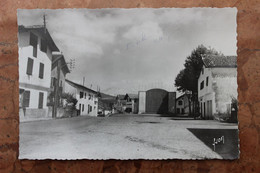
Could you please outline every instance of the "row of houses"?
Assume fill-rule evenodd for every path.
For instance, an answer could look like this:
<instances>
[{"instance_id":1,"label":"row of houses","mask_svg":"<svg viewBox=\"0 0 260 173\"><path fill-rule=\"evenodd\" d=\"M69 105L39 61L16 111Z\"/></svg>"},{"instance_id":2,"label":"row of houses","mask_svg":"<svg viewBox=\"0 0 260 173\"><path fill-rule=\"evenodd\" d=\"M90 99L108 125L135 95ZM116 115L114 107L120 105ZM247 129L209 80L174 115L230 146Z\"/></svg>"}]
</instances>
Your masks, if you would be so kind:
<instances>
[{"instance_id":1,"label":"row of houses","mask_svg":"<svg viewBox=\"0 0 260 173\"><path fill-rule=\"evenodd\" d=\"M230 116L236 119L237 109L237 57L235 56L205 55L207 56L203 56L203 66L201 70L200 75L198 79L198 91L199 111L200 116L204 119L217 119L221 117L225 119L229 118ZM191 94L187 93L180 95L182 96L176 97L176 92L169 92L159 88L155 88L147 91L139 91L138 94L134 94L118 95L117 98L116 110L120 112L139 113L148 113L171 114L179 115L183 114L186 115L191 114L195 111L195 107L192 101Z\"/></svg>"},{"instance_id":2,"label":"row of houses","mask_svg":"<svg viewBox=\"0 0 260 173\"><path fill-rule=\"evenodd\" d=\"M77 115L87 115L96 116L99 114L105 115L117 112L124 113L149 113L172 114L187 114L192 110L190 94L184 94L177 98L175 92L169 92L158 88L145 91L140 91L136 94L117 95L116 97L95 91L85 86L66 79L66 75L70 72L64 57L55 43L45 26L33 26L29 27L19 26L18 38L19 42L19 81L20 119L43 117L58 117L65 113L62 107L66 104L62 98L62 93L70 93L75 96L78 101L76 105ZM237 99L237 56L226 56L208 55L203 57L203 66L198 81L198 97L201 117L205 119L212 119L217 116L226 115L230 115L235 107L232 107L232 101Z\"/></svg>"}]
</instances>

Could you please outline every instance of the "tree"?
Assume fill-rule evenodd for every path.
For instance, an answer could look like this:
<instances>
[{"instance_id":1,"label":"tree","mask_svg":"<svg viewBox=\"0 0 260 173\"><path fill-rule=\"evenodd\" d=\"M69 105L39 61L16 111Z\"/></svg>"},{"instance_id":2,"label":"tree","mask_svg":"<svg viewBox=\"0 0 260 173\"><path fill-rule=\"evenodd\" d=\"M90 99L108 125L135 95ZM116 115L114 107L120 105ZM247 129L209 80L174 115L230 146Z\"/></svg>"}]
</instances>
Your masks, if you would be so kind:
<instances>
[{"instance_id":1,"label":"tree","mask_svg":"<svg viewBox=\"0 0 260 173\"><path fill-rule=\"evenodd\" d=\"M198 80L201 70L203 66L202 55L224 55L221 53L216 51L215 49L211 48L207 48L202 45L200 45L190 53L192 54L186 58L184 65L184 69L182 69L176 77L175 80L175 87L176 85L178 91L180 91L184 93L188 91L192 93L191 99L193 103L193 114L195 117L195 108L197 111L198 105L198 100L197 96L198 92Z\"/></svg>"}]
</instances>

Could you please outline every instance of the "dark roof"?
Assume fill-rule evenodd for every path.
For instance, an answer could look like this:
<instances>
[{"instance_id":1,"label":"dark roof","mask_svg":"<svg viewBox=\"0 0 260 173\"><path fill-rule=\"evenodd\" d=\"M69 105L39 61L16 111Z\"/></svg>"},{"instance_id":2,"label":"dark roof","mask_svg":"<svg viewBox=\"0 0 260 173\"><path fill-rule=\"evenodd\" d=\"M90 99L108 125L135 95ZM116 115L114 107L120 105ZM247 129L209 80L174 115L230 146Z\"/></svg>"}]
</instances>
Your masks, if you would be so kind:
<instances>
[{"instance_id":1,"label":"dark roof","mask_svg":"<svg viewBox=\"0 0 260 173\"><path fill-rule=\"evenodd\" d=\"M184 94L180 96L177 98L175 99L177 100L182 98L182 97L191 95L192 94L188 94L184 93Z\"/></svg>"},{"instance_id":2,"label":"dark roof","mask_svg":"<svg viewBox=\"0 0 260 173\"><path fill-rule=\"evenodd\" d=\"M58 63L57 63L60 58L61 62L61 66L62 66L61 68L64 74L67 75L65 74L70 73L70 71L65 60L64 56L60 54L61 55L52 55L52 70L56 67Z\"/></svg>"},{"instance_id":3,"label":"dark roof","mask_svg":"<svg viewBox=\"0 0 260 173\"><path fill-rule=\"evenodd\" d=\"M206 68L221 67L237 67L237 56L227 56L211 55L204 55L202 59L204 64Z\"/></svg>"},{"instance_id":4,"label":"dark roof","mask_svg":"<svg viewBox=\"0 0 260 173\"><path fill-rule=\"evenodd\" d=\"M22 25L19 25L18 27L18 31L21 32L34 31L41 35L44 39L45 38L48 44L49 48L53 51L59 51L58 47L57 47L48 31L43 25L39 25L29 26L26 27Z\"/></svg>"},{"instance_id":5,"label":"dark roof","mask_svg":"<svg viewBox=\"0 0 260 173\"><path fill-rule=\"evenodd\" d=\"M79 89L94 93L95 94L97 94L97 92L91 89L79 84L73 82L67 79L65 79L66 82L72 86Z\"/></svg>"}]
</instances>

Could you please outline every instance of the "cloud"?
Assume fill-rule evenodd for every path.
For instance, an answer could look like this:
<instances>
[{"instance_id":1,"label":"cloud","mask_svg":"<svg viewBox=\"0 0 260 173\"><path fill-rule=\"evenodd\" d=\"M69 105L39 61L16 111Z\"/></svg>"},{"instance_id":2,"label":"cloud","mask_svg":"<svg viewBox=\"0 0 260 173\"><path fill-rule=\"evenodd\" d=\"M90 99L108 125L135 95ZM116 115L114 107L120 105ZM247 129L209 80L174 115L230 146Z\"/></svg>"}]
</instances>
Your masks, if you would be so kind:
<instances>
[{"instance_id":1,"label":"cloud","mask_svg":"<svg viewBox=\"0 0 260 173\"><path fill-rule=\"evenodd\" d=\"M37 25L42 24L42 16L45 12L47 16L47 27L55 42L67 59L72 58L76 58L76 67L67 77L76 81L81 81L84 75L87 84L98 84L103 90L107 89L113 92L132 92L139 89L152 87L156 85L156 81L172 90L175 77L182 68L186 57L200 44L213 47L227 55L236 55L236 10L228 8L223 9L211 8L168 8L154 9L150 8L138 9L120 9L73 9L51 10L18 10L18 24L31 25ZM129 43L132 43L129 49L126 48ZM136 44L140 39L144 42Z\"/></svg>"},{"instance_id":2,"label":"cloud","mask_svg":"<svg viewBox=\"0 0 260 173\"><path fill-rule=\"evenodd\" d=\"M146 22L145 22L140 25L136 25L132 27L127 31L123 34L123 37L130 40L150 39L152 40L154 39L158 39L159 37L163 37L163 32L161 28L158 23L152 21L148 21Z\"/></svg>"}]
</instances>

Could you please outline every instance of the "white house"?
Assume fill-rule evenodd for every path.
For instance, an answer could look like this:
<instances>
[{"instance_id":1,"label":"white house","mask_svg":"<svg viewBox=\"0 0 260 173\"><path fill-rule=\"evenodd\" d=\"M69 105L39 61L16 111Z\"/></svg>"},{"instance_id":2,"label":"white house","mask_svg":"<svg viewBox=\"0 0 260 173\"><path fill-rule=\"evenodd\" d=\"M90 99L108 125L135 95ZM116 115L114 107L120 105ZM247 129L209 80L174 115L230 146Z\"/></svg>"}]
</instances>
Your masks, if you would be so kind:
<instances>
[{"instance_id":1,"label":"white house","mask_svg":"<svg viewBox=\"0 0 260 173\"><path fill-rule=\"evenodd\" d=\"M65 79L66 83L67 83L65 87L65 91L74 95L78 101L76 105L76 109L77 108L79 112L77 113L80 115L84 115L97 116L98 114L98 93L95 91L82 85L75 83L69 80Z\"/></svg>"},{"instance_id":2,"label":"white house","mask_svg":"<svg viewBox=\"0 0 260 173\"><path fill-rule=\"evenodd\" d=\"M187 114L192 113L192 107L193 107L192 105L191 98L191 94L186 94L186 93L180 96L176 99L176 114ZM191 112L189 112L190 110Z\"/></svg>"},{"instance_id":3,"label":"white house","mask_svg":"<svg viewBox=\"0 0 260 173\"><path fill-rule=\"evenodd\" d=\"M48 112L47 101L47 96L50 89L51 77L52 55L52 51L59 51L48 31L44 26L35 26L29 27L19 26L18 34L19 50L19 91L20 105L19 103L20 111L20 118L22 119L27 117L31 117L35 118L40 117L46 117Z\"/></svg>"},{"instance_id":4,"label":"white house","mask_svg":"<svg viewBox=\"0 0 260 173\"><path fill-rule=\"evenodd\" d=\"M204 119L211 119L221 117L226 117L230 116L231 110L231 102L232 98L237 98L237 56L221 56L211 55L209 56L203 56L203 62L204 64L201 71L198 81L198 98L200 105L200 113Z\"/></svg>"}]
</instances>

